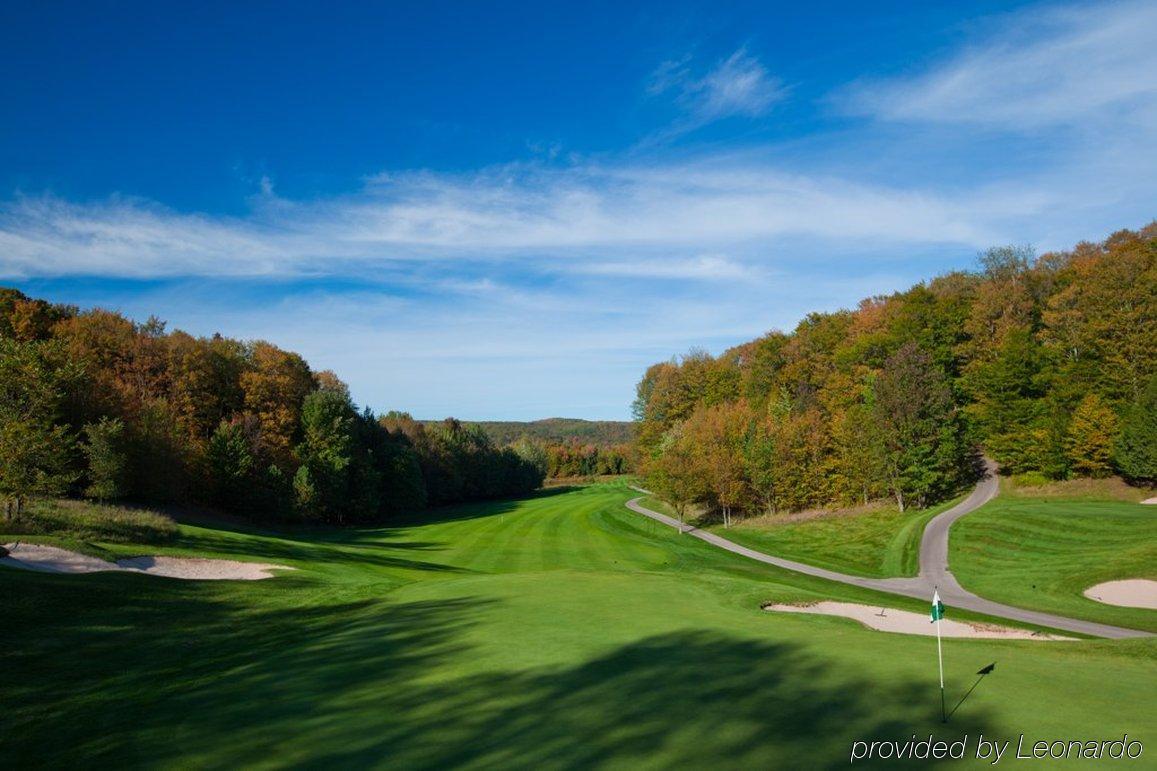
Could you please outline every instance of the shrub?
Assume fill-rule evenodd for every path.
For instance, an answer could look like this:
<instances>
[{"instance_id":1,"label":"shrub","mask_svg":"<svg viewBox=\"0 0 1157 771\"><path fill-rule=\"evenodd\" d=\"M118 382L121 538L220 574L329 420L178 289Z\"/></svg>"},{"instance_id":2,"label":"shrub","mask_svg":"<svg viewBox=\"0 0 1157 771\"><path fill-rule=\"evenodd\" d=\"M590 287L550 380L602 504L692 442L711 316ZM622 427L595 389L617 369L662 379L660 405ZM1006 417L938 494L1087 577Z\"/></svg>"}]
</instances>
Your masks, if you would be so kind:
<instances>
[{"instance_id":1,"label":"shrub","mask_svg":"<svg viewBox=\"0 0 1157 771\"><path fill-rule=\"evenodd\" d=\"M1042 487L1051 482L1042 472L1033 471L1024 473L1013 475L1010 479L1014 486L1020 488L1037 488Z\"/></svg>"}]
</instances>

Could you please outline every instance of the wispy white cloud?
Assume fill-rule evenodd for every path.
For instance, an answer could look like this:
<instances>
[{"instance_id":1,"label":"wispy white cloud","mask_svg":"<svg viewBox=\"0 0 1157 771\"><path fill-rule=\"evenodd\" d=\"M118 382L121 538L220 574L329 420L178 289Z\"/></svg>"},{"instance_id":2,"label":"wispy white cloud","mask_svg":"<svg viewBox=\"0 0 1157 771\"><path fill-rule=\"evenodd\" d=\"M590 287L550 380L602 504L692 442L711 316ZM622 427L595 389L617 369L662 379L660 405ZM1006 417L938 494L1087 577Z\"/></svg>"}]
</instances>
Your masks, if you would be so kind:
<instances>
[{"instance_id":1,"label":"wispy white cloud","mask_svg":"<svg viewBox=\"0 0 1157 771\"><path fill-rule=\"evenodd\" d=\"M839 178L789 174L756 155L666 163L568 166L506 166L467 175L410 173L375 179L357 195L302 202L261 195L245 217L223 217L177 212L147 202L116 198L94 204L73 203L55 198L18 198L0 206L0 276L45 276L75 274L120 276L357 275L368 265L387 267L416 262L549 259L589 272L582 262L620 262L622 257L671 260L668 275L707 276L713 266L701 258L731 244L755 245L791 235L914 243L984 244L999 236L998 219L1038 212L1048 201L1022 192L985 190L945 195L930 191L862 184Z\"/></svg>"},{"instance_id":2,"label":"wispy white cloud","mask_svg":"<svg viewBox=\"0 0 1157 771\"><path fill-rule=\"evenodd\" d=\"M677 102L688 114L688 118L675 126L676 131L685 131L719 119L735 116L754 118L766 114L773 105L786 97L787 89L782 81L769 73L764 64L741 48L704 72L696 72L690 57L666 61L659 66L652 75L648 90L653 95L673 93Z\"/></svg>"},{"instance_id":3,"label":"wispy white cloud","mask_svg":"<svg viewBox=\"0 0 1157 771\"><path fill-rule=\"evenodd\" d=\"M860 81L839 95L835 101L846 111L887 120L987 125L1028 130L1055 125L1077 125L1089 121L1143 118L1152 127L1157 110L1157 3L1133 1L1053 7L1037 6L999 20L995 29L957 54L917 75L880 81Z\"/></svg>"},{"instance_id":4,"label":"wispy white cloud","mask_svg":"<svg viewBox=\"0 0 1157 771\"><path fill-rule=\"evenodd\" d=\"M706 254L695 257L683 259L638 259L615 261L582 262L575 270L594 275L663 279L727 280L760 278L763 274L752 266L719 254Z\"/></svg>"}]
</instances>

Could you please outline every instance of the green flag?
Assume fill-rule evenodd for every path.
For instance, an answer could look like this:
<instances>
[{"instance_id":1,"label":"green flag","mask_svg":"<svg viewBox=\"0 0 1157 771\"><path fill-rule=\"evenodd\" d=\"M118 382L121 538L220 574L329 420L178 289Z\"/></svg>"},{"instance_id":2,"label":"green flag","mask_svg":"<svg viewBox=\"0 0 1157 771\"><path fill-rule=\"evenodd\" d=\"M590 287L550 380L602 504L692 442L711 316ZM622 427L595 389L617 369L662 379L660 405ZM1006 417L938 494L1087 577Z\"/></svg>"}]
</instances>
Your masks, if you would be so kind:
<instances>
[{"instance_id":1,"label":"green flag","mask_svg":"<svg viewBox=\"0 0 1157 771\"><path fill-rule=\"evenodd\" d=\"M936 622L942 619L944 615L945 606L940 599L937 591L935 591L932 602L930 622Z\"/></svg>"}]
</instances>

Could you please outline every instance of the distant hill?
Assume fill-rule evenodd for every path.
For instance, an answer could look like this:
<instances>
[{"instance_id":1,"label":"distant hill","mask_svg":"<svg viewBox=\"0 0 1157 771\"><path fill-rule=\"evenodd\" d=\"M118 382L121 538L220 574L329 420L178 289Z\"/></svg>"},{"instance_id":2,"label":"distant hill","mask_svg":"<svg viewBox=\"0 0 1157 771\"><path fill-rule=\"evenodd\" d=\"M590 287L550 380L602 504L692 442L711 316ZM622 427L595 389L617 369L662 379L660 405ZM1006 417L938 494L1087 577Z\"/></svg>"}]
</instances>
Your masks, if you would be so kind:
<instances>
[{"instance_id":1,"label":"distant hill","mask_svg":"<svg viewBox=\"0 0 1157 771\"><path fill-rule=\"evenodd\" d=\"M497 444L504 445L515 441L524 436L548 442L568 442L573 439L600 447L608 447L634 441L634 423L626 421L595 421L565 418L548 418L529 422L509 421L463 421L463 423L482 427ZM440 421L423 421L429 423L436 423Z\"/></svg>"}]
</instances>

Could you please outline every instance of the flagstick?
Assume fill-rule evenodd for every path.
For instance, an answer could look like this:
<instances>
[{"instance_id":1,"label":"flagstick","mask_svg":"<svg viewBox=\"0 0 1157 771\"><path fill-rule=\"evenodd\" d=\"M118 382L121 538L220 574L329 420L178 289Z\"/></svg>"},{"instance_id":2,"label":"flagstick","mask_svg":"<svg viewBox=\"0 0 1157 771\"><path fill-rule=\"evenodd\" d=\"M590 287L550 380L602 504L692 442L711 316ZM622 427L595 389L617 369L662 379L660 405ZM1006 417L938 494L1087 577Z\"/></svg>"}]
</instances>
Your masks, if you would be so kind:
<instances>
[{"instance_id":1,"label":"flagstick","mask_svg":"<svg viewBox=\"0 0 1157 771\"><path fill-rule=\"evenodd\" d=\"M938 650L938 655L942 709L942 722L947 723L947 718L945 700L942 651L940 628L940 618L937 618L936 623Z\"/></svg>"}]
</instances>

